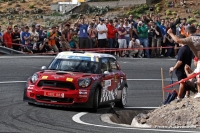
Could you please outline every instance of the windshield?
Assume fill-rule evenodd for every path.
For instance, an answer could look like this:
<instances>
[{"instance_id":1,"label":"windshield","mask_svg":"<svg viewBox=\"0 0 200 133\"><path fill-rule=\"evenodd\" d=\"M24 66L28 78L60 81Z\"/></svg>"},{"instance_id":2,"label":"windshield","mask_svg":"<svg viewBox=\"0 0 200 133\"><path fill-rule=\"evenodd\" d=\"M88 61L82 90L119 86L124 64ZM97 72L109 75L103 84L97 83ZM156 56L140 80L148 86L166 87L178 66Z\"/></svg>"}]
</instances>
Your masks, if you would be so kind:
<instances>
[{"instance_id":1,"label":"windshield","mask_svg":"<svg viewBox=\"0 0 200 133\"><path fill-rule=\"evenodd\" d=\"M49 69L52 70L57 70L64 71L77 72L90 73L97 74L98 72L98 62L89 61L85 60L80 60L64 59L56 59L50 64Z\"/></svg>"}]
</instances>

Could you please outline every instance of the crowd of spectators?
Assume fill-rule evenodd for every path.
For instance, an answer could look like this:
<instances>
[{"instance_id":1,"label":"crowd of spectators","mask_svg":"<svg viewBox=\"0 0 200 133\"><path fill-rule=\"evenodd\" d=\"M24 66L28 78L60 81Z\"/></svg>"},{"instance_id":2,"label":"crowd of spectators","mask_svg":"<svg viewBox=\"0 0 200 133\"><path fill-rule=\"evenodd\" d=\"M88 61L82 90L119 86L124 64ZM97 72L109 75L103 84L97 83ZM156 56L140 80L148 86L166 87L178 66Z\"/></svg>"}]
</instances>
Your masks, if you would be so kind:
<instances>
[{"instance_id":1,"label":"crowd of spectators","mask_svg":"<svg viewBox=\"0 0 200 133\"><path fill-rule=\"evenodd\" d=\"M80 15L79 19L74 23L65 23L64 26L53 26L47 30L42 25L38 24L33 25L29 27L29 26L22 25L8 26L4 33L1 32L1 26L0 29L0 45L6 46L6 47L25 52L34 53L42 53L51 52L51 53L70 50L82 49L86 49L103 48L110 49L114 48L118 51L111 51L110 54L116 54L121 57L127 56L131 57L140 58L144 57L148 58L159 57L168 57L168 58L176 56L177 52L176 45L172 39L167 33L167 30L171 28L174 34L177 35L183 34L183 35L187 36L185 31L186 27L190 25L186 23L188 18L180 18L178 14L175 18L166 19L162 19L157 15L152 15L152 13L149 15L145 15L145 14L140 17L133 19L133 15L129 15L129 17L108 19L110 18L103 18L98 16L94 17L91 21L88 21L87 16ZM197 25L197 32L199 32L199 28ZM164 48L169 46L169 48Z\"/></svg>"}]
</instances>

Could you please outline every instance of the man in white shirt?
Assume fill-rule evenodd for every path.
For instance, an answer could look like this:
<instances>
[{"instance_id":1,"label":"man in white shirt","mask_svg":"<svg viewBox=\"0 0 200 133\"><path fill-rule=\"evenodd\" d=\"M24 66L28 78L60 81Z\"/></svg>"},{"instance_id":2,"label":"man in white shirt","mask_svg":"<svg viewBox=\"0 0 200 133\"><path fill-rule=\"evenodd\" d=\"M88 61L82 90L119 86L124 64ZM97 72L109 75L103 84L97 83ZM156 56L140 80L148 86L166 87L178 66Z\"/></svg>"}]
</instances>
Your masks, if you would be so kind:
<instances>
[{"instance_id":1,"label":"man in white shirt","mask_svg":"<svg viewBox=\"0 0 200 133\"><path fill-rule=\"evenodd\" d=\"M98 36L98 47L101 48L106 48L106 44L107 34L107 30L108 32L106 25L104 24L104 20L102 17L100 20L100 23L98 24L96 30L97 28Z\"/></svg>"}]
</instances>

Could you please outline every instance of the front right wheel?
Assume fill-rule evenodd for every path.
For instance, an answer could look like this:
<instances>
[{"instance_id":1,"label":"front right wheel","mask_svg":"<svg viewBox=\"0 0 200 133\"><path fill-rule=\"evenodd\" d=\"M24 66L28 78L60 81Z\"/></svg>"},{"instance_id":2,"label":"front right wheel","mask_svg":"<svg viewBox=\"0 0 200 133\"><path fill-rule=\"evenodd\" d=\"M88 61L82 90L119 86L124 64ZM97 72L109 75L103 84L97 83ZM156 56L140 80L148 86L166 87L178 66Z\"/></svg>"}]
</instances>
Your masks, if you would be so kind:
<instances>
[{"instance_id":1,"label":"front right wheel","mask_svg":"<svg viewBox=\"0 0 200 133\"><path fill-rule=\"evenodd\" d=\"M122 90L121 94L121 98L119 102L116 103L116 106L122 108L124 108L126 106L127 102L127 87L124 87Z\"/></svg>"}]
</instances>

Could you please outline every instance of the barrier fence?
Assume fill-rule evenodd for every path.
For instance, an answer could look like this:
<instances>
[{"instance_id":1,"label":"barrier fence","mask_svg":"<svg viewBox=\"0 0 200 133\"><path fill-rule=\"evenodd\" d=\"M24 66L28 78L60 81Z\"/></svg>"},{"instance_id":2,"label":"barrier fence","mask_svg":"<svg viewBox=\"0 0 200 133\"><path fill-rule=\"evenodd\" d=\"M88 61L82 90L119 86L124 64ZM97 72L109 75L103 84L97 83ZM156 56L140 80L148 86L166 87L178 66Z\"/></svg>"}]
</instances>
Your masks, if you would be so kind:
<instances>
[{"instance_id":1,"label":"barrier fence","mask_svg":"<svg viewBox=\"0 0 200 133\"><path fill-rule=\"evenodd\" d=\"M99 53L103 52L101 53L108 52L117 52L124 51L139 50L146 50L161 49L167 49L171 48L178 49L181 47L170 46L166 46L166 47L161 46L159 47L144 47L140 48L142 47L126 48L81 48L83 49L79 48L73 48L65 49L65 51L81 51L96 52L101 52ZM16 43L12 43L12 45L31 48L34 46L25 45ZM43 53L33 53L36 54L45 55L49 55L54 54L54 55L58 53L59 52L50 53L47 52ZM61 47L60 49L62 49ZM26 53L25 51L24 53Z\"/></svg>"},{"instance_id":2,"label":"barrier fence","mask_svg":"<svg viewBox=\"0 0 200 133\"><path fill-rule=\"evenodd\" d=\"M199 75L200 75L200 72L196 73L195 73L189 76L188 77L174 83L163 87L163 89L162 87L163 91L167 92L171 92L174 91L168 88L170 88L181 83L183 83L189 80L190 79L194 78Z\"/></svg>"}]
</instances>

